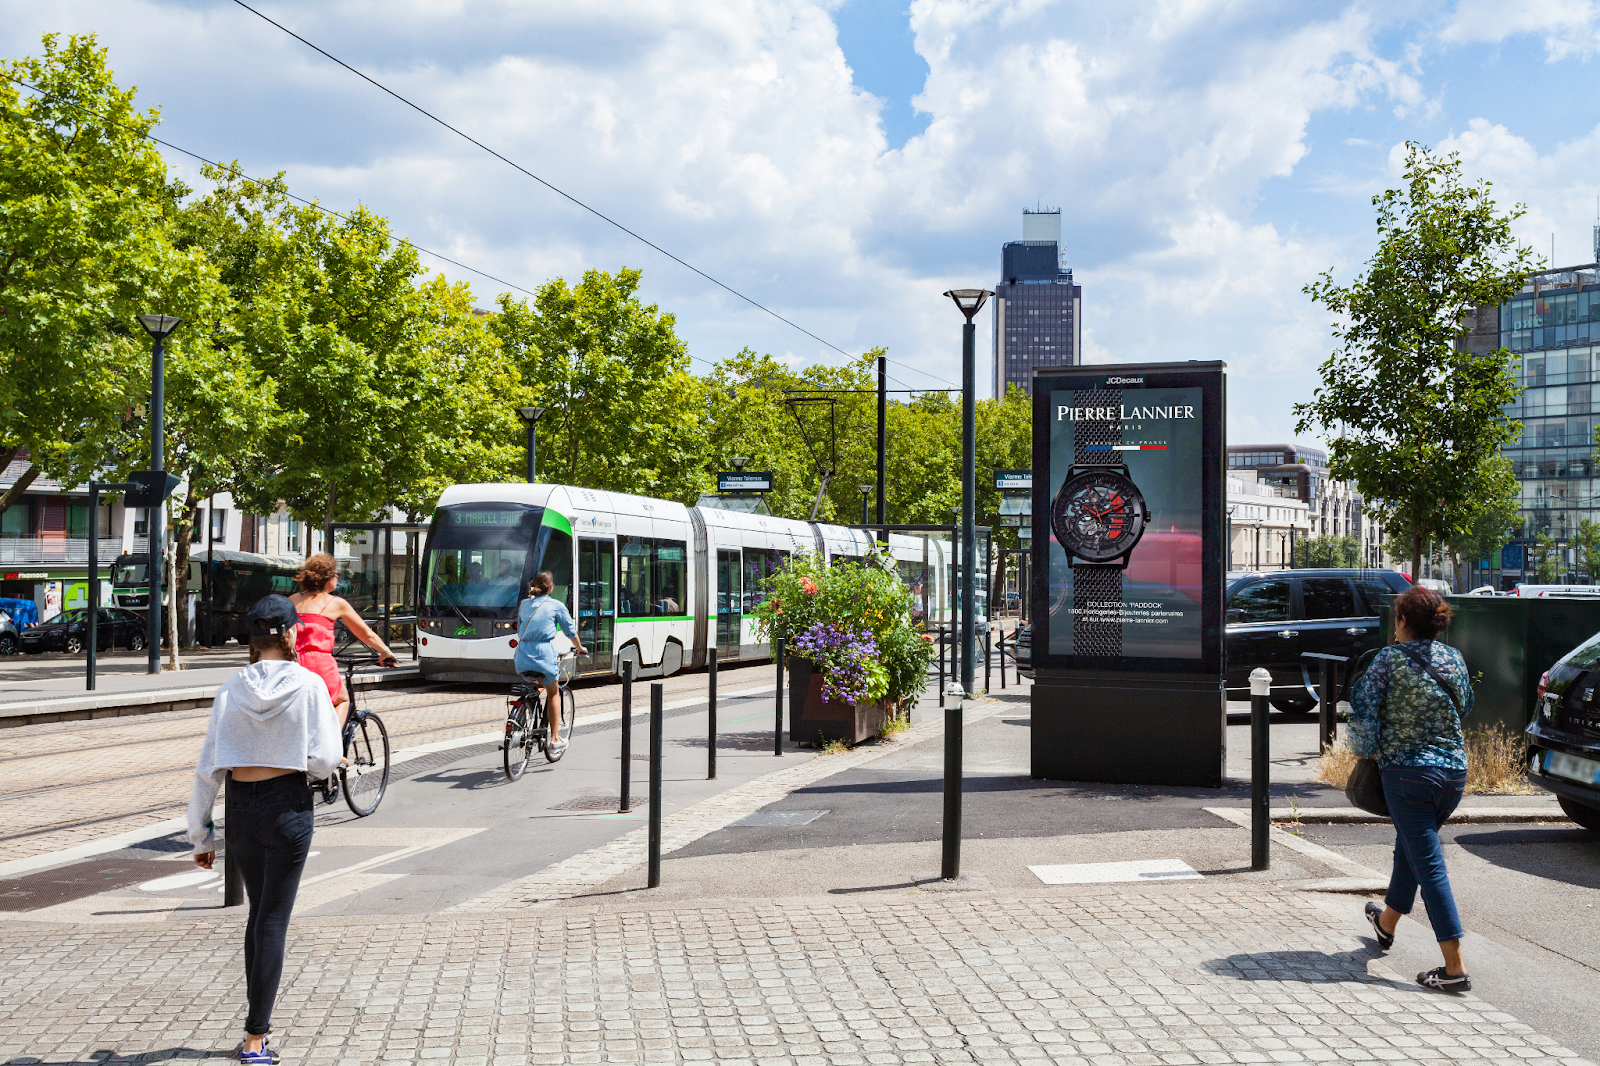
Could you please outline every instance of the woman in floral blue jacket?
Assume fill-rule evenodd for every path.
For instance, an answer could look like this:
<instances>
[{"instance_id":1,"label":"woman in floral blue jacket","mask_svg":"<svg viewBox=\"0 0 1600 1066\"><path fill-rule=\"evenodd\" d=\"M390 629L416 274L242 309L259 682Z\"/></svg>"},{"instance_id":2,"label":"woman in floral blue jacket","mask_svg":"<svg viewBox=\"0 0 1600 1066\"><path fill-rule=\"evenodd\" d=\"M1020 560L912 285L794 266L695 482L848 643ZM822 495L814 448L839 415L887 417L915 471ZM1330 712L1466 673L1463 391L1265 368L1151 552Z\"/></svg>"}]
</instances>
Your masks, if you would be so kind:
<instances>
[{"instance_id":1,"label":"woman in floral blue jacket","mask_svg":"<svg viewBox=\"0 0 1600 1066\"><path fill-rule=\"evenodd\" d=\"M1384 907L1369 901L1365 910L1381 948L1391 947L1399 918L1413 908L1419 888L1446 965L1417 975L1420 985L1438 990L1469 991L1472 985L1461 961L1460 940L1463 931L1452 894L1438 833L1463 797L1467 774L1462 719L1473 707L1473 692L1462 653L1434 639L1450 620L1450 609L1436 592L1415 585L1393 602L1396 643L1380 650L1353 689L1347 735L1350 748L1358 756L1375 758L1381 771L1385 798L1397 833L1393 869Z\"/></svg>"}]
</instances>

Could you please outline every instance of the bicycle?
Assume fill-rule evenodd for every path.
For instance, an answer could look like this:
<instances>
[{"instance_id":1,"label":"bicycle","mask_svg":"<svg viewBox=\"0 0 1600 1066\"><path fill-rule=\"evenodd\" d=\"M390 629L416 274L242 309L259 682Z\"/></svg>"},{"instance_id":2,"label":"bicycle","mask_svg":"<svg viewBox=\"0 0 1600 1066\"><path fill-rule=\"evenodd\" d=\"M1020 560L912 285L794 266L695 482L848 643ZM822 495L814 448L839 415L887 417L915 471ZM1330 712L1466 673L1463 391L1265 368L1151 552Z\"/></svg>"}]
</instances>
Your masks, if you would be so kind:
<instances>
[{"instance_id":1,"label":"bicycle","mask_svg":"<svg viewBox=\"0 0 1600 1066\"><path fill-rule=\"evenodd\" d=\"M520 684L513 687L507 698L507 720L505 726L505 738L501 746L505 771L509 780L516 781L523 775L536 747L542 750L548 762L555 763L561 759L573 738L576 713L575 700L569 688L571 673L563 656L558 682L561 704L561 729L566 742L558 749L549 743L548 719L543 687L538 685Z\"/></svg>"},{"instance_id":2,"label":"bicycle","mask_svg":"<svg viewBox=\"0 0 1600 1066\"><path fill-rule=\"evenodd\" d=\"M376 811L386 791L390 769L390 746L386 728L377 714L359 708L352 679L355 667L379 661L379 656L335 657L345 671L345 687L350 699L349 709L342 733L342 748L345 758L336 775L312 785L323 793L323 803L333 804L342 795L352 813L359 817L369 816Z\"/></svg>"}]
</instances>

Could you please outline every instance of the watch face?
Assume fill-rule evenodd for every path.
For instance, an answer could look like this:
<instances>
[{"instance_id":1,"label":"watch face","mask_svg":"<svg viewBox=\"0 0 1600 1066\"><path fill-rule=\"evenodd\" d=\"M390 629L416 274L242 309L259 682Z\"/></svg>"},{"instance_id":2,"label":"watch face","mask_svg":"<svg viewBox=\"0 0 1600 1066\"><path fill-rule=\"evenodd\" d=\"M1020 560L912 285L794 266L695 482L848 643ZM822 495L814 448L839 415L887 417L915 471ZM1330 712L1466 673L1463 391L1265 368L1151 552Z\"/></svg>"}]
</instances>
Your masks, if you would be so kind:
<instances>
[{"instance_id":1,"label":"watch face","mask_svg":"<svg viewBox=\"0 0 1600 1066\"><path fill-rule=\"evenodd\" d=\"M1063 547L1074 556L1089 562L1108 562L1124 555L1134 547L1144 532L1147 509L1139 490L1128 477L1115 470L1087 470L1076 474L1064 484L1055 501L1052 511L1052 528Z\"/></svg>"}]
</instances>

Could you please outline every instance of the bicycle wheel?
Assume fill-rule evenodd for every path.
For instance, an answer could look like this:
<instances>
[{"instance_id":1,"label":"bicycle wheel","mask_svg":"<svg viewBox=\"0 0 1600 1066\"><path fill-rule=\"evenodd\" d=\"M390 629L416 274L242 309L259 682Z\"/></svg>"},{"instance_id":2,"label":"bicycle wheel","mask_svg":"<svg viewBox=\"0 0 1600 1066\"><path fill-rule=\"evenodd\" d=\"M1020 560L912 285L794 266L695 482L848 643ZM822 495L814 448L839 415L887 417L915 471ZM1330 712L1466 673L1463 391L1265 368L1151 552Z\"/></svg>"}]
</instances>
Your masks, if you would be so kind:
<instances>
[{"instance_id":1,"label":"bicycle wheel","mask_svg":"<svg viewBox=\"0 0 1600 1066\"><path fill-rule=\"evenodd\" d=\"M505 737L502 747L506 776L512 781L516 781L523 775L530 760L534 744L533 734L527 723L526 697L515 705L508 716Z\"/></svg>"},{"instance_id":2,"label":"bicycle wheel","mask_svg":"<svg viewBox=\"0 0 1600 1066\"><path fill-rule=\"evenodd\" d=\"M561 759L570 743L572 735L571 730L575 713L575 703L569 690L563 687L559 690L561 702L561 718L559 732L562 745L558 748L549 742L549 733L548 724L544 732L543 750L548 761L553 764Z\"/></svg>"},{"instance_id":3,"label":"bicycle wheel","mask_svg":"<svg viewBox=\"0 0 1600 1066\"><path fill-rule=\"evenodd\" d=\"M362 817L369 815L377 809L386 790L390 767L390 752L387 731L380 718L369 712L359 712L347 753L349 764L341 767L340 776L346 801L353 814Z\"/></svg>"}]
</instances>

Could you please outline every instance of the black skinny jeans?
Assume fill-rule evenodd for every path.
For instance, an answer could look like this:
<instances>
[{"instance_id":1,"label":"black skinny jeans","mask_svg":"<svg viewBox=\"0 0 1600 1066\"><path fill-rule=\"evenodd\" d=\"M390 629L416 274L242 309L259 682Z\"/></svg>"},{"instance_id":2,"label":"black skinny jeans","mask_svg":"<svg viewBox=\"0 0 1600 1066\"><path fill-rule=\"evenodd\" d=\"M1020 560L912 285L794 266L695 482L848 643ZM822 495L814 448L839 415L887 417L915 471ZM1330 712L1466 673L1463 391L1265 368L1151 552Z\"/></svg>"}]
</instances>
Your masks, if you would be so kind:
<instances>
[{"instance_id":1,"label":"black skinny jeans","mask_svg":"<svg viewBox=\"0 0 1600 1066\"><path fill-rule=\"evenodd\" d=\"M258 782L239 782L230 777L226 788L225 861L238 862L250 905L244 947L248 1003L245 1031L255 1036L271 1032L271 1014L282 974L287 931L304 865L309 853L314 821L312 794L304 773L292 773Z\"/></svg>"}]
</instances>

